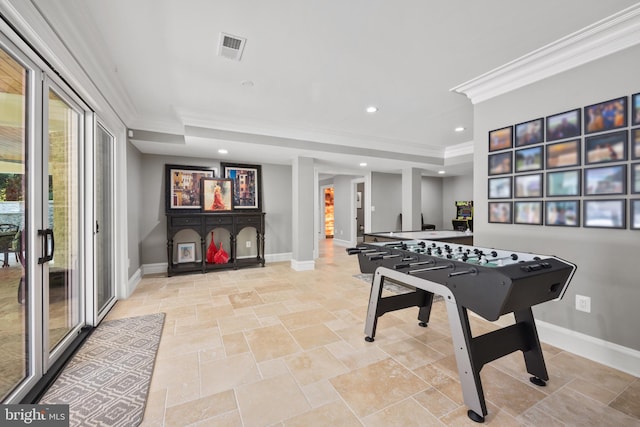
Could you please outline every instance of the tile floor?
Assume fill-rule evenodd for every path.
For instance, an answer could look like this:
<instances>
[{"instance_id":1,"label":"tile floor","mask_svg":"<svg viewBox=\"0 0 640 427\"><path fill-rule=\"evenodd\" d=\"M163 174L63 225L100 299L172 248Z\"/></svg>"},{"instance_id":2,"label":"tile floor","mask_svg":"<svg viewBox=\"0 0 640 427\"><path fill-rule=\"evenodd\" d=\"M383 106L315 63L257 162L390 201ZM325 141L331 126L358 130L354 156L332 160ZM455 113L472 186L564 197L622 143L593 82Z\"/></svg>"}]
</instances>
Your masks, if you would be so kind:
<instances>
[{"instance_id":1,"label":"tile floor","mask_svg":"<svg viewBox=\"0 0 640 427\"><path fill-rule=\"evenodd\" d=\"M387 314L380 319L375 343L365 343L363 330L370 286L353 276L359 272L356 258L347 256L344 249L327 240L321 243L321 254L314 271L294 272L287 262L269 264L265 267L173 277L145 276L131 298L117 303L107 320L164 311L167 315L142 426L362 426L478 426L467 417L457 376L444 302L435 303L428 329L418 327L415 308ZM550 377L547 387L539 388L530 383L519 351L485 366L481 373L489 413L484 425L505 426L640 426L640 379L545 344L544 352ZM493 329L493 324L471 317L474 336Z\"/></svg>"}]
</instances>

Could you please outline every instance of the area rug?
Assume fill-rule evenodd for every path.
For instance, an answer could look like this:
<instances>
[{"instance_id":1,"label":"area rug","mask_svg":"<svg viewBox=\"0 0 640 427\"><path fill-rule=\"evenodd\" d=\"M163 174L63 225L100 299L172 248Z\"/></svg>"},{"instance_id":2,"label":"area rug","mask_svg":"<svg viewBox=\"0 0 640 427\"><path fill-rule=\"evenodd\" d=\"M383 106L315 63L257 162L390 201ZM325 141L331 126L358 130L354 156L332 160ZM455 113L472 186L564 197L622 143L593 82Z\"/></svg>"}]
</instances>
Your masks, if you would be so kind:
<instances>
[{"instance_id":1,"label":"area rug","mask_svg":"<svg viewBox=\"0 0 640 427\"><path fill-rule=\"evenodd\" d=\"M70 426L93 426L126 427L137 426L142 422L150 383L165 316L163 313L148 315L102 322L89 337L67 365L51 387L40 400L39 404L69 404L70 414Z\"/></svg>"}]
</instances>

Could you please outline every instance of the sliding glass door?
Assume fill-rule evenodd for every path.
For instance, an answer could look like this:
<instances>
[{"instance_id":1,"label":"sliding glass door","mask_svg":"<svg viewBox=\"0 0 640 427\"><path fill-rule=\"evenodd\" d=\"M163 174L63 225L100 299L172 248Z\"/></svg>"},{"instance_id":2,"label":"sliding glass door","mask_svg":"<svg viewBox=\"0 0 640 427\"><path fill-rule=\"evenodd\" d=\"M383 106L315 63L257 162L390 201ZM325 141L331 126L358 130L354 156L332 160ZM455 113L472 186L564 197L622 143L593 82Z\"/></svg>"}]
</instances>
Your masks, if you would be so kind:
<instances>
[{"instance_id":1,"label":"sliding glass door","mask_svg":"<svg viewBox=\"0 0 640 427\"><path fill-rule=\"evenodd\" d=\"M87 304L98 305L104 309L114 299L112 277L102 276L106 284L99 297L87 288L87 281L93 287L92 271L87 271L87 259L93 259L94 250L92 237L87 230L85 194L92 194L93 189L85 188L85 149L93 134L93 113L66 85L55 77L49 78L43 64L39 66L0 34L0 264L0 402L17 403L43 377L74 341L87 322ZM111 254L110 243L101 242L101 247ZM108 183L102 182L103 191L110 192ZM102 262L110 262L110 258L101 253ZM100 221L110 225L112 220L100 217Z\"/></svg>"}]
</instances>

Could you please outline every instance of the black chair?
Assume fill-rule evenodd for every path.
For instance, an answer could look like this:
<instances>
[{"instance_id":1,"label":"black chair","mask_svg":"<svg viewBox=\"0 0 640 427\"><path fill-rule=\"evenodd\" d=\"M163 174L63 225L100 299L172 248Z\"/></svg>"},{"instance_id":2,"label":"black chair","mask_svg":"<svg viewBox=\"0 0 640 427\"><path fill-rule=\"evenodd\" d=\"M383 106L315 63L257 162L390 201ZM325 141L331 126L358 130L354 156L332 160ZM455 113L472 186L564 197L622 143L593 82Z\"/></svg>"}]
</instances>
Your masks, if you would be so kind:
<instances>
[{"instance_id":1,"label":"black chair","mask_svg":"<svg viewBox=\"0 0 640 427\"><path fill-rule=\"evenodd\" d=\"M433 224L425 224L424 221L424 217L422 213L421 215L421 228L423 231L426 230L435 230L436 228L437 227Z\"/></svg>"}]
</instances>

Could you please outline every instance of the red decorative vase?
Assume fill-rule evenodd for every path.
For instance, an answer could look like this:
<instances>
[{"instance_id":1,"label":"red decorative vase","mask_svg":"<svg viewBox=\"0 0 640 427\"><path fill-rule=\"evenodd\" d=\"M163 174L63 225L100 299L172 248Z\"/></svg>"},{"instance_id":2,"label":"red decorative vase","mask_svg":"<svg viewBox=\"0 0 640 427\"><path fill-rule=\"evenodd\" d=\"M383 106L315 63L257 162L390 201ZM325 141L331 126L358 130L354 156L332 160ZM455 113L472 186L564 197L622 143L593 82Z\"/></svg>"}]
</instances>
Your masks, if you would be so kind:
<instances>
[{"instance_id":1,"label":"red decorative vase","mask_svg":"<svg viewBox=\"0 0 640 427\"><path fill-rule=\"evenodd\" d=\"M214 263L215 261L215 256L218 251L215 244L214 237L214 233L212 230L211 235L211 242L208 248L206 256L206 262L209 263Z\"/></svg>"},{"instance_id":2,"label":"red decorative vase","mask_svg":"<svg viewBox=\"0 0 640 427\"><path fill-rule=\"evenodd\" d=\"M219 264L224 264L228 262L229 260L229 256L225 250L224 251L222 241L218 250L214 256L213 259L214 259L214 263Z\"/></svg>"}]
</instances>

